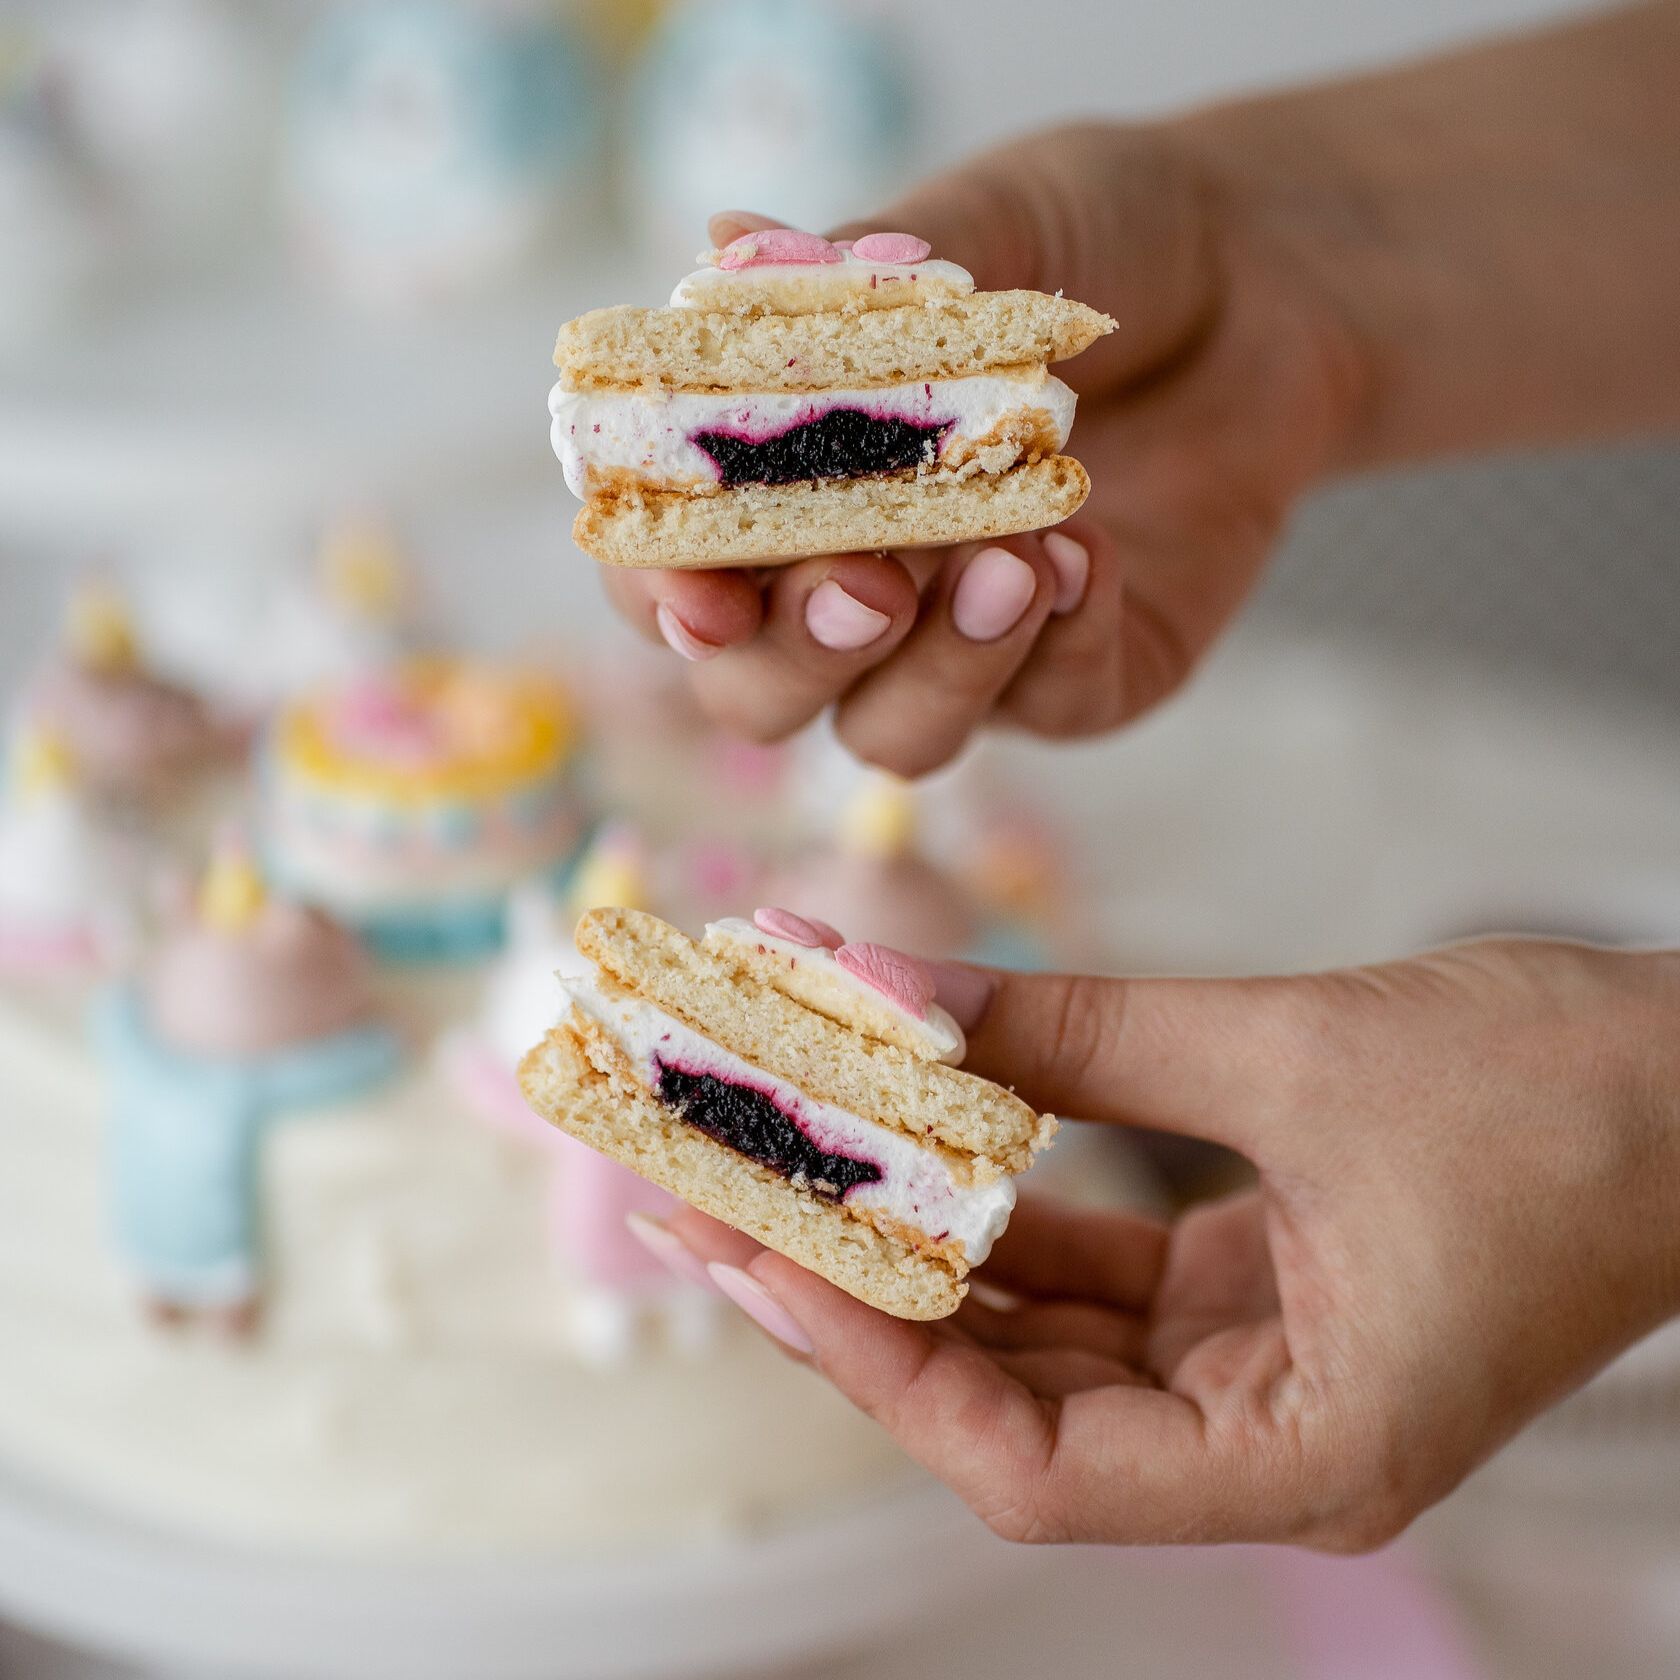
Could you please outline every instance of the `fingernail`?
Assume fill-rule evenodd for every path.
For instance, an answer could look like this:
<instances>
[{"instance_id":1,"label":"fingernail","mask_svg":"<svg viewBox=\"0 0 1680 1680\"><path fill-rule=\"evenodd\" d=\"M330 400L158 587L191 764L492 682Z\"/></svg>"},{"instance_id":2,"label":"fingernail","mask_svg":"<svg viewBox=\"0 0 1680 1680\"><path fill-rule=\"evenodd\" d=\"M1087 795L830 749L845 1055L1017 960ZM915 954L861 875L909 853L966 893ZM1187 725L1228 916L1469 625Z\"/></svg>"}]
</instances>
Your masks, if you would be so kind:
<instances>
[{"instance_id":1,"label":"fingernail","mask_svg":"<svg viewBox=\"0 0 1680 1680\"><path fill-rule=\"evenodd\" d=\"M1023 1304L1020 1297L974 1274L970 1274L967 1280L969 1299L994 1311L1003 1312L1018 1311Z\"/></svg>"},{"instance_id":2,"label":"fingernail","mask_svg":"<svg viewBox=\"0 0 1680 1680\"><path fill-rule=\"evenodd\" d=\"M744 1270L714 1261L706 1268L716 1286L760 1327L795 1353L805 1356L815 1351L813 1344L797 1321L765 1287Z\"/></svg>"},{"instance_id":3,"label":"fingernail","mask_svg":"<svg viewBox=\"0 0 1680 1680\"><path fill-rule=\"evenodd\" d=\"M1036 575L1027 563L1003 548L984 548L970 560L958 580L952 599L952 618L959 632L970 640L988 642L1001 638L1019 622L1031 603L1036 586Z\"/></svg>"},{"instance_id":4,"label":"fingernail","mask_svg":"<svg viewBox=\"0 0 1680 1680\"><path fill-rule=\"evenodd\" d=\"M713 1283L705 1262L688 1248L675 1234L657 1220L639 1211L626 1214L625 1223L631 1235L671 1272L684 1280L711 1289Z\"/></svg>"},{"instance_id":5,"label":"fingernail","mask_svg":"<svg viewBox=\"0 0 1680 1680\"><path fill-rule=\"evenodd\" d=\"M1056 576L1056 592L1052 612L1059 616L1072 612L1083 599L1088 580L1090 557L1086 547L1064 532L1050 532L1041 539Z\"/></svg>"},{"instance_id":6,"label":"fingernail","mask_svg":"<svg viewBox=\"0 0 1680 1680\"><path fill-rule=\"evenodd\" d=\"M834 579L826 579L808 596L804 620L812 637L825 648L836 651L857 651L878 640L890 623L889 615L872 608L849 594Z\"/></svg>"},{"instance_id":7,"label":"fingernail","mask_svg":"<svg viewBox=\"0 0 1680 1680\"><path fill-rule=\"evenodd\" d=\"M966 1033L980 1026L997 988L997 980L985 971L954 963L921 959L924 966L934 978L936 1000Z\"/></svg>"},{"instance_id":8,"label":"fingernail","mask_svg":"<svg viewBox=\"0 0 1680 1680\"><path fill-rule=\"evenodd\" d=\"M667 603L662 602L657 606L656 617L659 628L667 644L677 653L691 662L702 662L722 651L721 646L701 639L681 621Z\"/></svg>"}]
</instances>

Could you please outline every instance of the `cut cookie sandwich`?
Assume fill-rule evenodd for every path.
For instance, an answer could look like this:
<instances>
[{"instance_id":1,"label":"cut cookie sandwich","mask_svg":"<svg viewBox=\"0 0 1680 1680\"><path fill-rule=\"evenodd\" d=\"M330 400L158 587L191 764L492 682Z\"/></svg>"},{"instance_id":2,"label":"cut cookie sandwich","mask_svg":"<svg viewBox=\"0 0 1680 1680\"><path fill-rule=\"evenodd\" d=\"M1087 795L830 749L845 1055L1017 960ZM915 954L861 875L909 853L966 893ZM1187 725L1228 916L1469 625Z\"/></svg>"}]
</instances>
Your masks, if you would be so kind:
<instances>
[{"instance_id":1,"label":"cut cookie sandwich","mask_svg":"<svg viewBox=\"0 0 1680 1680\"><path fill-rule=\"evenodd\" d=\"M703 567L790 559L805 555L980 540L1053 525L1077 510L1090 488L1086 472L1062 451L1073 420L1075 395L1047 366L1079 353L1116 323L1077 301L1029 291L976 292L971 275L910 235L881 233L837 245L810 233L776 229L747 235L708 255L662 310L623 306L593 310L562 327L554 357L561 375L551 395L552 439L570 487L585 503L572 531L579 546L600 562L639 567Z\"/></svg>"},{"instance_id":2,"label":"cut cookie sandwich","mask_svg":"<svg viewBox=\"0 0 1680 1680\"><path fill-rule=\"evenodd\" d=\"M1015 1204L1015 1182L1056 1126L1008 1091L951 1065L964 1054L963 1034L932 1000L932 983L915 960L877 945L848 945L832 929L780 910L710 925L701 943L646 913L593 910L577 926L576 948L597 970L588 977L561 976L567 1012L520 1069L526 1101L564 1131L882 1310L902 1318L937 1319L954 1312Z\"/></svg>"}]
</instances>

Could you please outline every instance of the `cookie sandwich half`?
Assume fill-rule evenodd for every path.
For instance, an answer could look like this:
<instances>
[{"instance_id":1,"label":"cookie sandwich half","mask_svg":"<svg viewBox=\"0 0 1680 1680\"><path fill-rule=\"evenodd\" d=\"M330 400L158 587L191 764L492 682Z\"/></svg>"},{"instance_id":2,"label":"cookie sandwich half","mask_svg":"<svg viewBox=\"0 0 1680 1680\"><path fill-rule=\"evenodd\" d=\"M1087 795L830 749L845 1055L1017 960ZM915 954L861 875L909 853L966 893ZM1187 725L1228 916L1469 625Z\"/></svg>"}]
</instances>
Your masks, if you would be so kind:
<instances>
[{"instance_id":1,"label":"cookie sandwich half","mask_svg":"<svg viewBox=\"0 0 1680 1680\"><path fill-rule=\"evenodd\" d=\"M577 926L576 948L596 969L591 976L561 976L567 1012L520 1069L523 1094L536 1111L566 1132L885 1312L926 1321L953 1313L967 1291L966 1277L1003 1231L1015 1202L1015 1178L1050 1140L1056 1124L1001 1087L954 1067L965 1051L961 1031L932 1000L932 982L915 960L875 944L849 944L825 925L777 909L712 924L701 943L645 912L593 910Z\"/></svg>"},{"instance_id":2,"label":"cookie sandwich half","mask_svg":"<svg viewBox=\"0 0 1680 1680\"><path fill-rule=\"evenodd\" d=\"M795 229L751 233L701 258L705 265L678 285L668 308L615 307L593 310L562 327L554 357L561 375L551 395L552 440L571 489L585 502L572 530L579 547L601 562L638 567L705 567L790 559L812 554L981 540L1056 524L1078 509L1090 487L1082 465L1062 452L1074 417L1075 395L1047 366L1077 354L1116 324L1074 300L1025 290L976 292L971 275L908 234L878 233L840 244Z\"/></svg>"}]
</instances>

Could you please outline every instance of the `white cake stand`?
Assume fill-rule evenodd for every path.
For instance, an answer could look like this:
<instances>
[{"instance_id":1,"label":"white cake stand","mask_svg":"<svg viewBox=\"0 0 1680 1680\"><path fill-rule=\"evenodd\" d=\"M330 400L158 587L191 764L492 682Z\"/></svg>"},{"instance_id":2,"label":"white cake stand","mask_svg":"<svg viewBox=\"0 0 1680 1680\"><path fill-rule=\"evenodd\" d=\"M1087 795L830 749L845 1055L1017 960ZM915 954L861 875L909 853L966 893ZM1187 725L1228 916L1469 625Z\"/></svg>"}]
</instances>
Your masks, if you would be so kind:
<instances>
[{"instance_id":1,"label":"white cake stand","mask_svg":"<svg viewBox=\"0 0 1680 1680\"><path fill-rule=\"evenodd\" d=\"M291 1558L188 1540L81 1505L0 1469L0 1613L48 1637L166 1674L214 1674L227 1680L307 1675L316 1680L621 1680L654 1675L679 1680L789 1666L864 1648L926 1617L931 1606L959 1608L1028 1566L1028 1555L997 1542L945 1492L926 1486L807 1526L623 1560L521 1555L462 1562L388 1564Z\"/></svg>"}]
</instances>

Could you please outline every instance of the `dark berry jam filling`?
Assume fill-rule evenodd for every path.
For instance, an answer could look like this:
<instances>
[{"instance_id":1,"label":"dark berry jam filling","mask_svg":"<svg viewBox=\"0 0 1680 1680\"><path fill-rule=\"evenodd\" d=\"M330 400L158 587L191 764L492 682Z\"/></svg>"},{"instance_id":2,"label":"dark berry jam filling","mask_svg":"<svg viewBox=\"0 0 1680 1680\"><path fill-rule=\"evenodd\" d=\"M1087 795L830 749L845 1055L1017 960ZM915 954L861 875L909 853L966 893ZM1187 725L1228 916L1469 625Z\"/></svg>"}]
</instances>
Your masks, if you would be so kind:
<instances>
[{"instance_id":1,"label":"dark berry jam filling","mask_svg":"<svg viewBox=\"0 0 1680 1680\"><path fill-rule=\"evenodd\" d=\"M934 460L953 421L923 424L896 417L875 415L853 408L835 408L777 434L757 439L715 429L692 434L692 442L716 464L724 487L753 483L780 484L809 480L858 477L913 468Z\"/></svg>"},{"instance_id":2,"label":"dark berry jam filling","mask_svg":"<svg viewBox=\"0 0 1680 1680\"><path fill-rule=\"evenodd\" d=\"M687 1122L724 1145L831 1200L841 1200L855 1186L879 1181L884 1174L877 1164L821 1150L765 1093L706 1074L691 1074L659 1062L659 1096Z\"/></svg>"}]
</instances>

